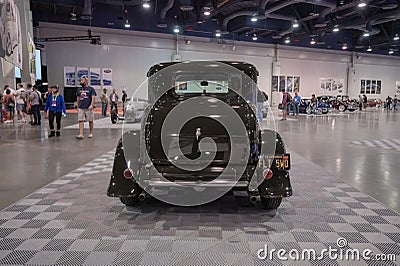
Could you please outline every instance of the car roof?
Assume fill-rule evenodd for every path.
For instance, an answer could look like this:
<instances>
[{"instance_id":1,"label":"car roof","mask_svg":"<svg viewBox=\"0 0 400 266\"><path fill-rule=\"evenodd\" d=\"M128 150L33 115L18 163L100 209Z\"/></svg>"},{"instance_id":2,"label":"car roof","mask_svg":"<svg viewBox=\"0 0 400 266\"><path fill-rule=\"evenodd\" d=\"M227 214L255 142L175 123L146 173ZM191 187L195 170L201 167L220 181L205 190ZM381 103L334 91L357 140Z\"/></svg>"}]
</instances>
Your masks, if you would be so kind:
<instances>
[{"instance_id":1,"label":"car roof","mask_svg":"<svg viewBox=\"0 0 400 266\"><path fill-rule=\"evenodd\" d=\"M218 62L226 64L236 68L237 69L241 71L251 78L251 79L256 80L259 75L259 73L255 66L249 63L232 61L216 61ZM160 63L152 66L148 71L147 73L147 77L149 77L161 70L175 64L181 63L183 62L163 62L165 63Z\"/></svg>"}]
</instances>

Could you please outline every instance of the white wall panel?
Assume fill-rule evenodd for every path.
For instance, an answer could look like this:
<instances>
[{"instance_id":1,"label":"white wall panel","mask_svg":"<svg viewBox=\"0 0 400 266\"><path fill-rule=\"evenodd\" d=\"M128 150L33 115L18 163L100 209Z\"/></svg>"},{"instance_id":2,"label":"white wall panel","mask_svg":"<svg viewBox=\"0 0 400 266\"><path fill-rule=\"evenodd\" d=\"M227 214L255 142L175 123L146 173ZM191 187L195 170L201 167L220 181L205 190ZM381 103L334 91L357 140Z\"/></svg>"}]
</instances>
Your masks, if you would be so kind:
<instances>
[{"instance_id":1,"label":"white wall panel","mask_svg":"<svg viewBox=\"0 0 400 266\"><path fill-rule=\"evenodd\" d=\"M115 30L94 28L92 33L101 35L102 42L101 46L90 45L88 41L80 42L62 42L46 43L46 60L50 83L63 84L63 66L109 67L113 69L114 86L120 91L122 87L133 89L137 87L145 80L147 71L150 66L160 62L171 61L171 57L176 53L176 42L173 35L136 32L124 30ZM280 64L280 74L300 76L300 94L309 97L312 93L321 94L319 78L331 78L344 79L345 91L349 88L348 94L352 97L358 97L360 78L374 78L382 80L383 88L382 98L386 97L388 93L393 94L400 67L400 60L396 57L382 56L363 54L354 58L356 72L354 80L350 80L347 87L347 72L352 60L352 54L347 52L279 46L278 53L278 60ZM244 61L254 64L260 72L259 87L271 95L270 89L272 72L272 62L274 58L274 46L247 42L235 42L236 49L232 50L232 44L221 45L206 38L186 37L180 36L179 50L183 60L219 60ZM87 35L87 27L42 23L38 31L38 37L49 37ZM188 39L192 42L187 45L184 40ZM280 98L279 93L274 98ZM275 99L276 103L281 99Z\"/></svg>"}]
</instances>

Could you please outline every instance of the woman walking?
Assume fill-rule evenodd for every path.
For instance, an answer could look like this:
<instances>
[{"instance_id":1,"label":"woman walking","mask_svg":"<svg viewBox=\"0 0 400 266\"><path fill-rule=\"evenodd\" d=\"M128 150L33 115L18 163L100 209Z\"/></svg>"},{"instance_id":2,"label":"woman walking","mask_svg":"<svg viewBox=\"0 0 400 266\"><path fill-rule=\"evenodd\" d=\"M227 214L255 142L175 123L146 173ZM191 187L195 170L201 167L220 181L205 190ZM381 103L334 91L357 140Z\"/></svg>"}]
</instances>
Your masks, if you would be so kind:
<instances>
[{"instance_id":1,"label":"woman walking","mask_svg":"<svg viewBox=\"0 0 400 266\"><path fill-rule=\"evenodd\" d=\"M60 136L61 124L61 119L63 114L64 116L66 112L66 108L63 96L59 94L59 87L58 85L54 85L50 87L51 91L48 95L47 100L46 98L45 110L46 118L48 118L49 122L50 133L49 133L48 137L50 138L55 136L59 137ZM54 118L56 118L56 120L57 128L55 132L54 128Z\"/></svg>"}]
</instances>

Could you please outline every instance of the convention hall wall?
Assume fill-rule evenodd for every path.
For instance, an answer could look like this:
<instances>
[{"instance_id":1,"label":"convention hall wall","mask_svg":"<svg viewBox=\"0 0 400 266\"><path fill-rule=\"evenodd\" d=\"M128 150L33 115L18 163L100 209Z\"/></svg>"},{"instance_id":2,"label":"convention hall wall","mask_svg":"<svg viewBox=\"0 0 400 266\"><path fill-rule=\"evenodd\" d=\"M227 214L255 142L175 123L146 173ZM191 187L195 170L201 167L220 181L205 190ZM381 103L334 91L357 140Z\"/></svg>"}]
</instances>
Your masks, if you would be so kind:
<instances>
[{"instance_id":1,"label":"convention hall wall","mask_svg":"<svg viewBox=\"0 0 400 266\"><path fill-rule=\"evenodd\" d=\"M335 93L322 90L320 84L321 79L333 79L343 81L343 93L355 98L360 94L360 79L374 79L382 81L382 93L373 97L385 98L389 95L394 95L396 89L395 85L400 68L400 60L396 57L351 54L349 51L340 53L333 51L279 46L276 50L274 46L252 43L236 42L234 46L230 43L223 45L205 38L197 38L180 36L179 51L182 60L219 60L246 61L255 65L260 72L259 87L272 96L272 102L277 103L280 99L280 93L271 93L271 81L272 75L300 77L300 94L306 96ZM124 86L130 91L139 86L145 79L148 68L156 63L169 61L176 52L176 43L174 35L142 33L123 30L93 29L94 34L100 34L102 45L91 45L88 41L82 42L61 42L45 43L45 61L48 67L49 83L63 84L63 66L98 67L113 68L114 87L120 91ZM87 27L44 23L36 30L38 37L76 36L87 35ZM276 59L279 63L277 67L271 67Z\"/></svg>"}]
</instances>

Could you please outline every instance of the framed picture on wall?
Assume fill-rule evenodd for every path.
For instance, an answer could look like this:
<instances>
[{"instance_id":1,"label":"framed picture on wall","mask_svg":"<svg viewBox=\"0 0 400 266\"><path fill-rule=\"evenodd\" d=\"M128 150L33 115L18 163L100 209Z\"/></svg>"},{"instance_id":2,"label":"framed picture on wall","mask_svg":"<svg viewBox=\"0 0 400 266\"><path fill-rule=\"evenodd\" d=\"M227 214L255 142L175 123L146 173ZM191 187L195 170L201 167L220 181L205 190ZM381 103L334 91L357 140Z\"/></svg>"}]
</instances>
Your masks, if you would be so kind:
<instances>
[{"instance_id":1,"label":"framed picture on wall","mask_svg":"<svg viewBox=\"0 0 400 266\"><path fill-rule=\"evenodd\" d=\"M95 90L100 91L101 87L101 68L90 68L90 84Z\"/></svg>"},{"instance_id":2,"label":"framed picture on wall","mask_svg":"<svg viewBox=\"0 0 400 266\"><path fill-rule=\"evenodd\" d=\"M73 87L77 85L76 80L76 68L74 67L64 67L64 87Z\"/></svg>"},{"instance_id":3,"label":"framed picture on wall","mask_svg":"<svg viewBox=\"0 0 400 266\"><path fill-rule=\"evenodd\" d=\"M372 80L362 79L361 82L360 94L381 94L382 90L382 81L380 80Z\"/></svg>"},{"instance_id":4,"label":"framed picture on wall","mask_svg":"<svg viewBox=\"0 0 400 266\"><path fill-rule=\"evenodd\" d=\"M291 92L289 93L293 92L293 77L287 77L287 92Z\"/></svg>"},{"instance_id":5,"label":"framed picture on wall","mask_svg":"<svg viewBox=\"0 0 400 266\"><path fill-rule=\"evenodd\" d=\"M77 84L81 83L80 82L81 77L85 76L88 77L89 77L89 68L87 67L77 67Z\"/></svg>"},{"instance_id":6,"label":"framed picture on wall","mask_svg":"<svg viewBox=\"0 0 400 266\"><path fill-rule=\"evenodd\" d=\"M371 93L371 83L372 85L371 80L367 80L366 83L366 92L364 93L369 94Z\"/></svg>"},{"instance_id":7,"label":"framed picture on wall","mask_svg":"<svg viewBox=\"0 0 400 266\"><path fill-rule=\"evenodd\" d=\"M280 76L279 79L279 90L280 92L284 92L286 89L286 81L285 76Z\"/></svg>"},{"instance_id":8,"label":"framed picture on wall","mask_svg":"<svg viewBox=\"0 0 400 266\"><path fill-rule=\"evenodd\" d=\"M102 83L103 87L110 88L112 88L113 82L113 76L112 69L108 68L103 68L102 71Z\"/></svg>"},{"instance_id":9,"label":"framed picture on wall","mask_svg":"<svg viewBox=\"0 0 400 266\"><path fill-rule=\"evenodd\" d=\"M382 81L381 80L377 80L376 90L376 94L381 94Z\"/></svg>"},{"instance_id":10,"label":"framed picture on wall","mask_svg":"<svg viewBox=\"0 0 400 266\"><path fill-rule=\"evenodd\" d=\"M372 80L371 83L371 94L376 94L376 90L377 82L376 80Z\"/></svg>"},{"instance_id":11,"label":"framed picture on wall","mask_svg":"<svg viewBox=\"0 0 400 266\"><path fill-rule=\"evenodd\" d=\"M293 90L299 92L300 86L300 78L299 76L295 76L294 78L293 76Z\"/></svg>"},{"instance_id":12,"label":"framed picture on wall","mask_svg":"<svg viewBox=\"0 0 400 266\"><path fill-rule=\"evenodd\" d=\"M278 92L279 81L279 77L277 76L272 76L272 85L271 83L272 92Z\"/></svg>"}]
</instances>

